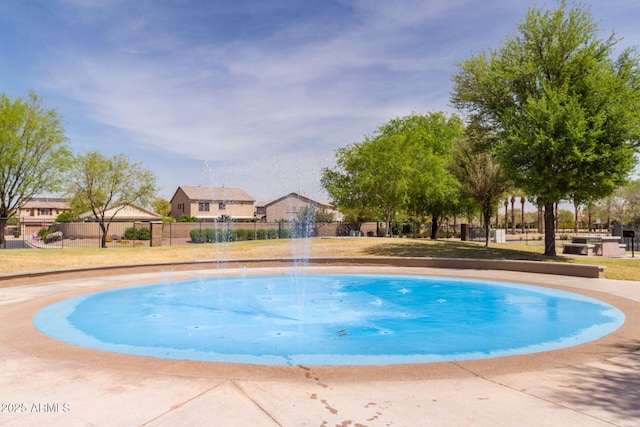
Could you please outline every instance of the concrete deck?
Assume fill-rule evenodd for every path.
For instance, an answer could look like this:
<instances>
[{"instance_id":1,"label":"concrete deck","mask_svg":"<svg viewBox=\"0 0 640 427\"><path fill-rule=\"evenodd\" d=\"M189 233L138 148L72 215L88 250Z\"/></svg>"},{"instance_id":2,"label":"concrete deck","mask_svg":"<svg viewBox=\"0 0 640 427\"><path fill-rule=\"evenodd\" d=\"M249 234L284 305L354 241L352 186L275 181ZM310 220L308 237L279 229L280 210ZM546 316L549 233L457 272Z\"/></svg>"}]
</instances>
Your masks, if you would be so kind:
<instances>
[{"instance_id":1,"label":"concrete deck","mask_svg":"<svg viewBox=\"0 0 640 427\"><path fill-rule=\"evenodd\" d=\"M625 324L612 334L594 342L551 352L476 361L373 367L273 367L166 360L101 352L61 343L39 333L32 325L33 313L53 302L80 294L135 284L238 273L239 269L175 271L78 271L50 277L22 277L0 283L0 425L5 426L166 426L186 425L255 426L586 426L637 426L640 420L640 282L488 270L353 266L349 267L308 267L312 271L387 272L482 278L548 286L592 296L615 305L626 314ZM284 273L286 269L250 268L248 273Z\"/></svg>"}]
</instances>

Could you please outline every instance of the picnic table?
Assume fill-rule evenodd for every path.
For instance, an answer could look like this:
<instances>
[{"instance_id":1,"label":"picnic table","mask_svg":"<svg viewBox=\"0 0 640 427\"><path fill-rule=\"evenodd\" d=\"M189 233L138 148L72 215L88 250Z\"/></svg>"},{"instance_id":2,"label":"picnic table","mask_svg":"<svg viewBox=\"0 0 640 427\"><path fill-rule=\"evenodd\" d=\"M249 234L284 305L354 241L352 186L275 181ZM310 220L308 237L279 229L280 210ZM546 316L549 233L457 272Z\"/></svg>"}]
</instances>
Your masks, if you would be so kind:
<instances>
[{"instance_id":1,"label":"picnic table","mask_svg":"<svg viewBox=\"0 0 640 427\"><path fill-rule=\"evenodd\" d=\"M563 249L563 254L592 255L608 257L625 256L625 245L620 243L620 236L572 236L571 243L564 244Z\"/></svg>"}]
</instances>

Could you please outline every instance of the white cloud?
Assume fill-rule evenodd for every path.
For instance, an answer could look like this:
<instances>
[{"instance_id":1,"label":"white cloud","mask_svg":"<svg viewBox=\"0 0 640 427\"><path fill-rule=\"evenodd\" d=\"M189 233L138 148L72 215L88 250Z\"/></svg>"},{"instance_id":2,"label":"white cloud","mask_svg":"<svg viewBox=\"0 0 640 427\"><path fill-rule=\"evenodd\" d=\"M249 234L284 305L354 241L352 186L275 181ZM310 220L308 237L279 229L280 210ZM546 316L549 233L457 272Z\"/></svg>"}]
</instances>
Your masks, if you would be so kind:
<instances>
[{"instance_id":1,"label":"white cloud","mask_svg":"<svg viewBox=\"0 0 640 427\"><path fill-rule=\"evenodd\" d=\"M244 4L237 4L220 19L215 8L225 3L210 4L205 19L198 19L198 10L171 9L163 2L103 2L87 0L63 0L73 5L82 33L74 34L78 39L54 48L49 59L51 74L43 85L50 91L85 106L86 119L118 130L127 139L114 142L116 151L129 152L138 146L161 151L170 157L203 162L200 170L181 170L173 185L197 183L234 186L252 186L258 199L278 196L281 192L302 190L317 195L321 167L332 164L334 149L356 141L396 115L447 109L451 75L456 63L478 48L494 47L499 37L516 30L515 23L524 17L525 6L505 0L485 4L468 0L342 1L349 14L334 23L331 16L283 20L279 13L271 16L270 4L256 2L262 9L247 19L264 24L260 34L243 34L253 25L225 21L238 16ZM232 29L232 34L223 33L225 26Z\"/></svg>"}]
</instances>

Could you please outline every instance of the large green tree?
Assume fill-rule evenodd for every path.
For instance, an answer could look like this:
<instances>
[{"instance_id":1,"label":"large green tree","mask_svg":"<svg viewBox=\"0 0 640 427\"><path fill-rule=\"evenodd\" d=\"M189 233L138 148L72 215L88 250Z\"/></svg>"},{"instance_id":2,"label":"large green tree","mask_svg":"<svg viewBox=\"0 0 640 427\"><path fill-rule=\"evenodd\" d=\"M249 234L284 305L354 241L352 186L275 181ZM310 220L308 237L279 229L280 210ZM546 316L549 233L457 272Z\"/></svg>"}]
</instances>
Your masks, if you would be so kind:
<instances>
[{"instance_id":1,"label":"large green tree","mask_svg":"<svg viewBox=\"0 0 640 427\"><path fill-rule=\"evenodd\" d=\"M555 256L554 204L577 195L584 198L600 198L609 194L626 181L635 164L634 156L640 136L640 77L638 59L632 50L625 50L616 59L612 58L617 40L612 36L603 40L589 9L581 5L569 7L562 0L556 10L530 9L518 27L520 34L507 37L498 49L480 52L459 64L459 71L454 77L453 104L478 121L495 130L498 136L495 151L499 162L517 187L539 199L544 204L545 236L545 254Z\"/></svg>"},{"instance_id":2,"label":"large green tree","mask_svg":"<svg viewBox=\"0 0 640 427\"><path fill-rule=\"evenodd\" d=\"M376 219L383 218L386 224L387 234L391 234L391 222L397 213L408 213L415 217L432 219L432 238L436 238L437 221L446 213L452 213L458 194L457 189L458 183L446 168L450 157L452 140L462 134L463 124L457 116L448 116L443 113L432 113L425 115L415 114L391 120L378 128L374 134L366 137L364 141L336 150L336 168L324 168L321 183L332 199L332 203L341 211L355 213L361 218L372 216Z\"/></svg>"},{"instance_id":3,"label":"large green tree","mask_svg":"<svg viewBox=\"0 0 640 427\"><path fill-rule=\"evenodd\" d=\"M462 120L456 115L448 116L441 112L434 112L424 115L412 115L392 121L383 128L383 133L389 134L389 138L395 138L405 141L407 154L407 164L410 168L410 185L408 193L406 209L409 214L418 218L429 218L431 223L430 239L436 239L441 220L446 216L459 214L463 211L459 190L460 184L454 175L449 172L448 165L451 159L453 141L461 137L463 133L464 127Z\"/></svg>"},{"instance_id":4,"label":"large green tree","mask_svg":"<svg viewBox=\"0 0 640 427\"><path fill-rule=\"evenodd\" d=\"M379 129L375 135L366 136L364 141L339 148L336 152L336 168L323 168L321 183L332 199L332 204L344 213L348 213L359 218L369 217L377 219L384 218L387 225L387 234L391 233L390 223L396 212L404 206L411 177L405 141L390 138L382 133Z\"/></svg>"},{"instance_id":5,"label":"large green tree","mask_svg":"<svg viewBox=\"0 0 640 427\"><path fill-rule=\"evenodd\" d=\"M99 223L102 232L101 241L101 247L105 248L109 227L116 213L127 206L138 206L145 207L150 205L157 190L155 175L139 163L133 163L126 155L120 154L109 158L98 152L89 152L76 158L71 174L71 184L70 188L71 204L74 211L91 211L95 220ZM113 214L107 215L107 211L114 209Z\"/></svg>"},{"instance_id":6,"label":"large green tree","mask_svg":"<svg viewBox=\"0 0 640 427\"><path fill-rule=\"evenodd\" d=\"M0 94L0 248L6 248L4 229L7 219L15 214L17 208L34 196L45 193L55 193L60 190L64 181L64 173L69 167L72 156L69 150L63 126L56 111L44 108L41 98L30 92L26 98L10 99L6 94Z\"/></svg>"}]
</instances>

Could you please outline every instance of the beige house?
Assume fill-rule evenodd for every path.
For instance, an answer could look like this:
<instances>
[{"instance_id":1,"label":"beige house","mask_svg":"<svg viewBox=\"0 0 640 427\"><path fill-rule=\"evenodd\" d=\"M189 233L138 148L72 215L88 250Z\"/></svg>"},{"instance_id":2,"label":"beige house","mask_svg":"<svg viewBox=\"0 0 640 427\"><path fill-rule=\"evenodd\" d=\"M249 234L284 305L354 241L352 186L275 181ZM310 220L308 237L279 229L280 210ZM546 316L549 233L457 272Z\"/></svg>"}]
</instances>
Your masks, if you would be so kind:
<instances>
[{"instance_id":1,"label":"beige house","mask_svg":"<svg viewBox=\"0 0 640 427\"><path fill-rule=\"evenodd\" d=\"M223 215L239 221L246 220L251 220L255 218L254 206L255 200L246 192L239 188L196 186L185 186L183 185L178 187L170 202L171 206L170 216L177 219L186 214L197 218L203 221L212 221L218 219Z\"/></svg>"},{"instance_id":2,"label":"beige house","mask_svg":"<svg viewBox=\"0 0 640 427\"><path fill-rule=\"evenodd\" d=\"M162 221L162 216L156 213L136 206L127 205L121 206L116 206L105 211L104 219L108 221L121 222L141 222ZM92 210L79 215L79 218L85 220L96 220Z\"/></svg>"},{"instance_id":3,"label":"beige house","mask_svg":"<svg viewBox=\"0 0 640 427\"><path fill-rule=\"evenodd\" d=\"M266 202L261 202L256 205L256 216L266 222L272 222L282 220L290 221L298 218L298 213L309 207L319 210L323 210L332 215L334 221L340 220L340 215L333 206L327 203L315 200L313 198L294 192L292 192L280 198Z\"/></svg>"},{"instance_id":4,"label":"beige house","mask_svg":"<svg viewBox=\"0 0 640 427\"><path fill-rule=\"evenodd\" d=\"M60 213L72 211L69 203L66 199L56 198L32 198L26 202L16 211L21 224L33 226L42 226L52 224Z\"/></svg>"}]
</instances>

